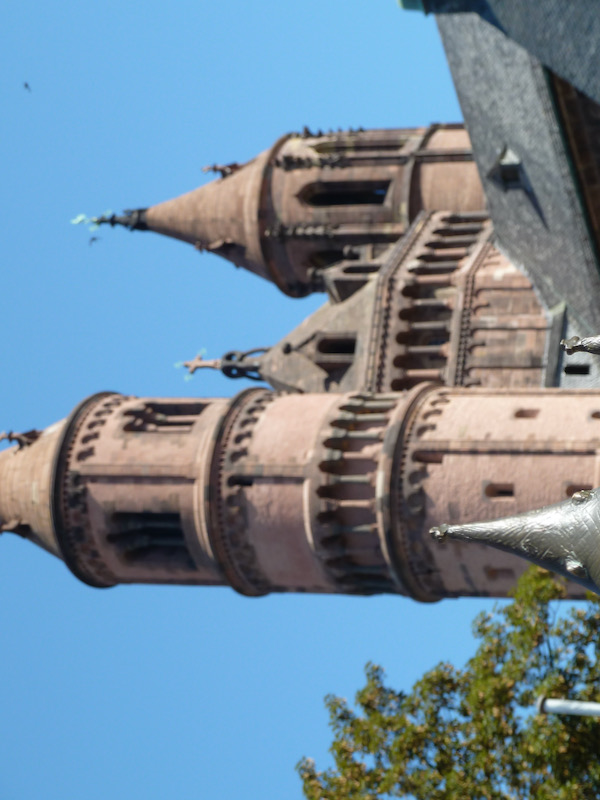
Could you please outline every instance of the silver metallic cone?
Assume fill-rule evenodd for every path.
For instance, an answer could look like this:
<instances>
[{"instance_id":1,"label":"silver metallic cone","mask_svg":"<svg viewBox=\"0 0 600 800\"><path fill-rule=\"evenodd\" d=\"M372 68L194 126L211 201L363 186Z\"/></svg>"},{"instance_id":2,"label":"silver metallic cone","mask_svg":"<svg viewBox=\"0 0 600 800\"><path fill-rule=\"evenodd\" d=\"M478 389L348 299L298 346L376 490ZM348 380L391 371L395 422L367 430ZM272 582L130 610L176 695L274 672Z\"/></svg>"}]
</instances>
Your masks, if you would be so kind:
<instances>
[{"instance_id":1,"label":"silver metallic cone","mask_svg":"<svg viewBox=\"0 0 600 800\"><path fill-rule=\"evenodd\" d=\"M561 503L523 514L494 521L460 525L442 525L429 530L434 539L442 541L447 538L456 540L478 542L515 554L577 582L593 592L600 594L600 488L592 491L583 490L575 493L571 499Z\"/></svg>"},{"instance_id":2,"label":"silver metallic cone","mask_svg":"<svg viewBox=\"0 0 600 800\"><path fill-rule=\"evenodd\" d=\"M581 338L577 336L574 336L569 339L562 339L560 343L562 347L568 355L570 355L576 352L588 352L594 354L600 354L600 336L588 337Z\"/></svg>"}]
</instances>

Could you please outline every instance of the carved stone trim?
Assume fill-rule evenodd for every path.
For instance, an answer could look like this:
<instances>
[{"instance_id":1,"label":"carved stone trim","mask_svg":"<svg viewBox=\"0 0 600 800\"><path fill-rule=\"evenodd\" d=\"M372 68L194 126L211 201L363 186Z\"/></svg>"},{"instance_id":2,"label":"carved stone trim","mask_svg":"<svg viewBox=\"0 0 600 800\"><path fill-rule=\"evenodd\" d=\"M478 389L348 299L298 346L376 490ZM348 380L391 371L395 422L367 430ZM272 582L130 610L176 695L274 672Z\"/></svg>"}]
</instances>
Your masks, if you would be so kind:
<instances>
[{"instance_id":1,"label":"carved stone trim","mask_svg":"<svg viewBox=\"0 0 600 800\"><path fill-rule=\"evenodd\" d=\"M84 400L73 412L67 422L54 466L52 514L56 535L65 563L78 578L91 586L102 588L114 585L119 581L104 563L93 539L86 499L86 486L77 468L77 463L83 461L93 452L95 439L99 437L99 429L105 424L107 419L128 398L114 393L99 393Z\"/></svg>"},{"instance_id":2,"label":"carved stone trim","mask_svg":"<svg viewBox=\"0 0 600 800\"><path fill-rule=\"evenodd\" d=\"M449 402L448 390L431 384L423 384L412 399L405 413L401 432L397 439L397 448L394 454L390 483L390 511L393 536L391 543L395 563L402 567L401 575L411 595L422 602L436 601L445 595L444 591L428 548L429 541L424 538L425 500L423 485L427 476L426 464L413 462L413 457L416 447L414 443L419 434L418 422L426 420L428 428L435 427L435 421Z\"/></svg>"},{"instance_id":3,"label":"carved stone trim","mask_svg":"<svg viewBox=\"0 0 600 800\"><path fill-rule=\"evenodd\" d=\"M327 572L344 593L373 594L387 592L402 592L402 587L396 580L382 550L376 514L377 491L376 482L377 465L384 434L399 400L398 395L383 395L360 393L343 400L324 435L322 458L319 464L321 483L317 490L319 502L315 540L316 551Z\"/></svg>"},{"instance_id":4,"label":"carved stone trim","mask_svg":"<svg viewBox=\"0 0 600 800\"><path fill-rule=\"evenodd\" d=\"M218 432L210 478L209 499L211 524L209 534L214 553L232 587L242 594L254 596L264 595L270 591L270 584L261 571L253 546L248 540L243 495L243 485L253 479L248 474L246 458L248 454L248 443L252 436L254 427L266 407L275 397L274 393L267 390L247 390L235 398Z\"/></svg>"},{"instance_id":5,"label":"carved stone trim","mask_svg":"<svg viewBox=\"0 0 600 800\"><path fill-rule=\"evenodd\" d=\"M372 391L404 391L424 381L443 382L447 380L447 364L450 347L452 319L457 291L454 277L475 248L490 236L487 214L479 212L463 213L435 212L419 216L401 243L391 252L387 265L379 272L375 314L375 326L371 334L371 360L368 385Z\"/></svg>"}]
</instances>

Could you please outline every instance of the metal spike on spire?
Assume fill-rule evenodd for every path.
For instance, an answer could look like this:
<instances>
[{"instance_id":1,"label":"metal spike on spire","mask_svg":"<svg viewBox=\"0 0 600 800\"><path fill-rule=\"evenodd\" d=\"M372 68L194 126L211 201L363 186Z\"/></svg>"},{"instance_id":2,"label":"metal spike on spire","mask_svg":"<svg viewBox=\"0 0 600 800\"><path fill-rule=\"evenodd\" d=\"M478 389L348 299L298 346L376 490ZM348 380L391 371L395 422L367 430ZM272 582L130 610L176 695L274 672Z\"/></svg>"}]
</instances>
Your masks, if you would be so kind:
<instances>
[{"instance_id":1,"label":"metal spike on spire","mask_svg":"<svg viewBox=\"0 0 600 800\"><path fill-rule=\"evenodd\" d=\"M97 225L108 224L112 227L116 225L122 226L132 230L147 230L148 226L146 222L146 208L138 209L126 209L122 215L110 214L92 218L93 223Z\"/></svg>"},{"instance_id":2,"label":"metal spike on spire","mask_svg":"<svg viewBox=\"0 0 600 800\"><path fill-rule=\"evenodd\" d=\"M577 491L569 500L537 510L499 520L459 525L441 525L430 529L430 533L435 540L442 542L448 539L481 543L515 554L577 582L593 592L600 594L600 489Z\"/></svg>"},{"instance_id":3,"label":"metal spike on spire","mask_svg":"<svg viewBox=\"0 0 600 800\"><path fill-rule=\"evenodd\" d=\"M38 439L42 432L36 429L32 429L23 433L17 433L12 431L0 433L0 442L5 441L5 440L11 443L17 442L19 449L30 445Z\"/></svg>"},{"instance_id":4,"label":"metal spike on spire","mask_svg":"<svg viewBox=\"0 0 600 800\"><path fill-rule=\"evenodd\" d=\"M588 352L594 354L600 355L600 336L587 337L581 338L577 336L574 336L568 339L562 339L560 344L563 349L569 356L576 352Z\"/></svg>"}]
</instances>

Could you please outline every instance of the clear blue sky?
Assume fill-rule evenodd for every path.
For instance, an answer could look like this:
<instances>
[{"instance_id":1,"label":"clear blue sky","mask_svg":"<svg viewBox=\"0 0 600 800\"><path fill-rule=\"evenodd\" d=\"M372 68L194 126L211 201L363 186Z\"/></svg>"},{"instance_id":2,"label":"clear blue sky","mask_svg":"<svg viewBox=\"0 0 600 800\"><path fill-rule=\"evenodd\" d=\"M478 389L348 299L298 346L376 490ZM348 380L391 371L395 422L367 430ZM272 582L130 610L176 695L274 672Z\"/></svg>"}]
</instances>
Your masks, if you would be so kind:
<instances>
[{"instance_id":1,"label":"clear blue sky","mask_svg":"<svg viewBox=\"0 0 600 800\"><path fill-rule=\"evenodd\" d=\"M460 113L433 19L399 10L393 0L306 0L302 3L181 0L176 3L84 3L19 1L0 10L1 157L3 246L0 428L19 430L45 426L67 414L86 395L105 389L141 395L230 395L244 387L217 375L203 375L186 384L173 363L206 348L208 356L274 343L324 300L317 296L301 302L284 298L269 284L185 245L155 236L103 229L92 247L85 230L68 224L74 215L149 205L195 187L204 180L203 164L249 159L286 132L309 127L399 127L460 120ZM98 591L79 583L61 563L13 535L0 538L0 800L140 798L299 799L302 791L293 766L305 754L326 766L329 735L322 699L330 691L350 698L363 681L363 666L369 659L383 665L395 687L408 689L421 672L441 659L462 663L472 650L470 619L489 603L467 599L423 607L407 599L287 596L247 599L228 589L127 587Z\"/></svg>"}]
</instances>

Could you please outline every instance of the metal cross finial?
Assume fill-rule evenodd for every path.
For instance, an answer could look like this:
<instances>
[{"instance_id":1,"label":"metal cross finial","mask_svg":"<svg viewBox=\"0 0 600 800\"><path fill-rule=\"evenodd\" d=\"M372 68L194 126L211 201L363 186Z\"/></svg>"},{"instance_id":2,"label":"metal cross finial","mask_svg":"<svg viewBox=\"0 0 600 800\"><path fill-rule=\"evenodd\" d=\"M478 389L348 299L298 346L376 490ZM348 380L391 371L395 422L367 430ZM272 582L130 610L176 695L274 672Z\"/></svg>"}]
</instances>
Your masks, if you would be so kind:
<instances>
[{"instance_id":1,"label":"metal cross finial","mask_svg":"<svg viewBox=\"0 0 600 800\"><path fill-rule=\"evenodd\" d=\"M257 348L247 351L229 351L220 359L214 359L208 360L199 355L190 361L183 362L183 366L187 368L191 375L198 369L204 368L219 369L226 377L233 378L245 378L258 381L262 381L262 376L260 370L260 361L257 359L251 359L250 356L261 355L267 352L268 348Z\"/></svg>"},{"instance_id":2,"label":"metal cross finial","mask_svg":"<svg viewBox=\"0 0 600 800\"><path fill-rule=\"evenodd\" d=\"M219 359L204 359L201 355L197 355L195 358L187 362L183 362L183 365L192 376L196 370L206 368L220 370L222 361Z\"/></svg>"}]
</instances>

